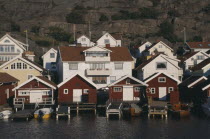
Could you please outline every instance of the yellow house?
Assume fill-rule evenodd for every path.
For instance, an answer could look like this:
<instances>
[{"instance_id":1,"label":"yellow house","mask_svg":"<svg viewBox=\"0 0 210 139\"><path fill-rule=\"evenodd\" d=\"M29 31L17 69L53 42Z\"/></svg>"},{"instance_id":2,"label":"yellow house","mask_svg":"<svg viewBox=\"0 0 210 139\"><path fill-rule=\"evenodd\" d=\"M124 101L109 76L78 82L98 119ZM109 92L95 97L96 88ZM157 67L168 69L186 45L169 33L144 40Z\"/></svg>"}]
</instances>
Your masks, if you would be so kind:
<instances>
[{"instance_id":1,"label":"yellow house","mask_svg":"<svg viewBox=\"0 0 210 139\"><path fill-rule=\"evenodd\" d=\"M20 56L17 57L7 62L0 66L0 72L4 72L7 73L12 76L18 79L19 80L18 85L19 85L28 80L34 76L42 76L44 71L46 71L41 66L31 61L26 58L24 58Z\"/></svg>"}]
</instances>

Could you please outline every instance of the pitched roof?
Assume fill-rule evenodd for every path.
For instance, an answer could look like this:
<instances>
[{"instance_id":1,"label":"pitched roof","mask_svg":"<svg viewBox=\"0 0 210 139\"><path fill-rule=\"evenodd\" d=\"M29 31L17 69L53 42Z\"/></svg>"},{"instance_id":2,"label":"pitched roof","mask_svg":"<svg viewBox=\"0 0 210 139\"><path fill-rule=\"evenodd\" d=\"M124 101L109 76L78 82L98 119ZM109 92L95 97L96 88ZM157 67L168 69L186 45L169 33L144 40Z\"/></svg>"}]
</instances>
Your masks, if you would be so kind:
<instances>
[{"instance_id":1,"label":"pitched roof","mask_svg":"<svg viewBox=\"0 0 210 139\"><path fill-rule=\"evenodd\" d=\"M210 50L210 42L187 42L186 44L191 48L205 49L209 48Z\"/></svg>"},{"instance_id":2,"label":"pitched roof","mask_svg":"<svg viewBox=\"0 0 210 139\"><path fill-rule=\"evenodd\" d=\"M59 47L60 52L62 61L85 61L85 56L83 52L84 51L92 47L71 47L61 46L63 47ZM128 52L128 48L124 47L106 47L106 49L113 51L110 53L111 61L133 61L132 57L129 51Z\"/></svg>"},{"instance_id":3,"label":"pitched roof","mask_svg":"<svg viewBox=\"0 0 210 139\"><path fill-rule=\"evenodd\" d=\"M201 70L201 69L209 64L210 64L210 58L208 58L206 59L193 67L191 70L194 71Z\"/></svg>"},{"instance_id":4,"label":"pitched roof","mask_svg":"<svg viewBox=\"0 0 210 139\"><path fill-rule=\"evenodd\" d=\"M161 43L168 48L173 51L175 51L173 49L163 42L161 41L158 42L153 44L145 50L149 50L155 46L159 43Z\"/></svg>"},{"instance_id":5,"label":"pitched roof","mask_svg":"<svg viewBox=\"0 0 210 139\"><path fill-rule=\"evenodd\" d=\"M20 81L7 73L0 72L0 83L8 83L17 82Z\"/></svg>"},{"instance_id":6,"label":"pitched roof","mask_svg":"<svg viewBox=\"0 0 210 139\"><path fill-rule=\"evenodd\" d=\"M186 54L182 56L183 57L179 59L182 61L182 62L188 59L198 53L200 52L198 51L196 52L186 53Z\"/></svg>"},{"instance_id":7,"label":"pitched roof","mask_svg":"<svg viewBox=\"0 0 210 139\"><path fill-rule=\"evenodd\" d=\"M13 89L12 88L13 91L20 88L21 87L25 85L35 79L35 80L39 80L37 81L41 82L46 85L54 89L58 88L57 87L57 85L51 81L49 80L45 77L37 76L33 76L32 78L24 82Z\"/></svg>"},{"instance_id":8,"label":"pitched roof","mask_svg":"<svg viewBox=\"0 0 210 139\"><path fill-rule=\"evenodd\" d=\"M42 58L48 53L52 50L54 53L58 53L56 52L58 51L53 48L49 49L42 57Z\"/></svg>"},{"instance_id":9,"label":"pitched roof","mask_svg":"<svg viewBox=\"0 0 210 139\"><path fill-rule=\"evenodd\" d=\"M136 68L135 70L140 70L141 69L152 61L157 57L162 54L158 54L145 61Z\"/></svg>"},{"instance_id":10,"label":"pitched roof","mask_svg":"<svg viewBox=\"0 0 210 139\"><path fill-rule=\"evenodd\" d=\"M128 75L127 75L125 76L124 76L120 78L114 82L108 85L108 87L112 86L123 80L127 78L129 78L141 84L143 85L141 86L149 86L147 84L140 80Z\"/></svg>"},{"instance_id":11,"label":"pitched roof","mask_svg":"<svg viewBox=\"0 0 210 139\"><path fill-rule=\"evenodd\" d=\"M191 76L189 77L183 81L182 82L180 85L182 86L186 86L186 87L193 83L202 77L203 76Z\"/></svg>"},{"instance_id":12,"label":"pitched roof","mask_svg":"<svg viewBox=\"0 0 210 139\"><path fill-rule=\"evenodd\" d=\"M155 73L144 80L145 83L147 83L151 80L162 74L163 74L168 77L177 82L177 84L178 84L182 83L177 79L173 77L172 76L167 74L168 73L159 72L157 73Z\"/></svg>"},{"instance_id":13,"label":"pitched roof","mask_svg":"<svg viewBox=\"0 0 210 139\"><path fill-rule=\"evenodd\" d=\"M122 38L123 37L119 34L110 34L111 36L117 40L121 40Z\"/></svg>"},{"instance_id":14,"label":"pitched roof","mask_svg":"<svg viewBox=\"0 0 210 139\"><path fill-rule=\"evenodd\" d=\"M76 73L70 76L70 77L66 79L62 82L59 84L58 83L58 87L60 87L76 76L78 75L79 76L85 80L97 89L98 89L98 86L90 80L84 76L78 73Z\"/></svg>"}]
</instances>

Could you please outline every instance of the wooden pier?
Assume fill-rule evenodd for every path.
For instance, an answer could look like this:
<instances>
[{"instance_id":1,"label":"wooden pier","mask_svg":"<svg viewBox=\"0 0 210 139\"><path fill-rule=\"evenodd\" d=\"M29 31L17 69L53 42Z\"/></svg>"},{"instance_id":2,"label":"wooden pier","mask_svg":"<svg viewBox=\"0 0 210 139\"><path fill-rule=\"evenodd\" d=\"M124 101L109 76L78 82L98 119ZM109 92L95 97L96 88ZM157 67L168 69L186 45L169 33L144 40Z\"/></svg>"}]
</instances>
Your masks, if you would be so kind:
<instances>
[{"instance_id":1,"label":"wooden pier","mask_svg":"<svg viewBox=\"0 0 210 139\"><path fill-rule=\"evenodd\" d=\"M166 102L157 101L153 101L153 103L151 103L148 107L148 115L149 119L151 116L154 117L157 115L160 115L162 119L163 117L167 118L168 113L168 109L167 104Z\"/></svg>"},{"instance_id":2,"label":"wooden pier","mask_svg":"<svg viewBox=\"0 0 210 139\"><path fill-rule=\"evenodd\" d=\"M119 120L122 116L122 111L123 103L121 102L109 102L108 106L107 104L106 115L107 119L109 119L110 115L118 115L119 116Z\"/></svg>"},{"instance_id":3,"label":"wooden pier","mask_svg":"<svg viewBox=\"0 0 210 139\"><path fill-rule=\"evenodd\" d=\"M94 111L95 115L96 113L96 104L90 103L73 103L69 104L65 104L64 106L64 104L60 106L60 104L57 109L56 107L56 119L59 119L60 116L68 116L69 119L70 117L71 111L76 111L77 115L79 114L79 111Z\"/></svg>"},{"instance_id":4,"label":"wooden pier","mask_svg":"<svg viewBox=\"0 0 210 139\"><path fill-rule=\"evenodd\" d=\"M12 120L17 119L26 119L27 121L34 116L34 110L24 109L26 110L17 111L16 113L12 114L11 118Z\"/></svg>"}]
</instances>

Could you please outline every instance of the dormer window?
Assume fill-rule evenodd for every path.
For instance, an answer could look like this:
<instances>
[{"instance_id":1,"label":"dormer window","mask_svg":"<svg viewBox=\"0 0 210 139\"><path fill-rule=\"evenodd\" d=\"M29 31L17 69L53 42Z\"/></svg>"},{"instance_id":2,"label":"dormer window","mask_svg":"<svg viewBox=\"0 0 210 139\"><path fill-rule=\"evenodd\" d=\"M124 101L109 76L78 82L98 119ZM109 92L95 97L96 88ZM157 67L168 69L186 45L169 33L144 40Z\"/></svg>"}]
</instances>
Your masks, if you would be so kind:
<instances>
[{"instance_id":1,"label":"dormer window","mask_svg":"<svg viewBox=\"0 0 210 139\"><path fill-rule=\"evenodd\" d=\"M110 44L110 40L109 39L105 39L104 42L106 44Z\"/></svg>"},{"instance_id":2,"label":"dormer window","mask_svg":"<svg viewBox=\"0 0 210 139\"><path fill-rule=\"evenodd\" d=\"M108 52L86 52L86 56L91 57L107 57L108 56Z\"/></svg>"},{"instance_id":3,"label":"dormer window","mask_svg":"<svg viewBox=\"0 0 210 139\"><path fill-rule=\"evenodd\" d=\"M5 40L4 43L10 43L10 41L9 40Z\"/></svg>"}]
</instances>

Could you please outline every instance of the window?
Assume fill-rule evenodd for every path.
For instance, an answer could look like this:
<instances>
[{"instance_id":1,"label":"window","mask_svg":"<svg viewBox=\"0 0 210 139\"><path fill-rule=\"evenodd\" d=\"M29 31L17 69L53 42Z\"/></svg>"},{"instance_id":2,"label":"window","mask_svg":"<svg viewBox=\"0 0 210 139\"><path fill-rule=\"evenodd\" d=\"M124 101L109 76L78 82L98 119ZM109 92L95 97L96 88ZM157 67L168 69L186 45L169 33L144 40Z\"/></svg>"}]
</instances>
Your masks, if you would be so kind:
<instances>
[{"instance_id":1,"label":"window","mask_svg":"<svg viewBox=\"0 0 210 139\"><path fill-rule=\"evenodd\" d=\"M115 63L115 70L122 70L123 68L123 63Z\"/></svg>"},{"instance_id":2,"label":"window","mask_svg":"<svg viewBox=\"0 0 210 139\"><path fill-rule=\"evenodd\" d=\"M151 94L155 94L155 88L151 88L151 91L150 89Z\"/></svg>"},{"instance_id":3,"label":"window","mask_svg":"<svg viewBox=\"0 0 210 139\"><path fill-rule=\"evenodd\" d=\"M51 69L56 69L56 63L55 62L51 62Z\"/></svg>"},{"instance_id":4,"label":"window","mask_svg":"<svg viewBox=\"0 0 210 139\"><path fill-rule=\"evenodd\" d=\"M110 44L110 40L109 39L105 39L104 42L106 44Z\"/></svg>"},{"instance_id":5,"label":"window","mask_svg":"<svg viewBox=\"0 0 210 139\"><path fill-rule=\"evenodd\" d=\"M20 91L19 93L18 91L18 96L29 96L30 94L30 92L26 91Z\"/></svg>"},{"instance_id":6,"label":"window","mask_svg":"<svg viewBox=\"0 0 210 139\"><path fill-rule=\"evenodd\" d=\"M0 46L0 52L4 52L4 47L2 46Z\"/></svg>"},{"instance_id":7,"label":"window","mask_svg":"<svg viewBox=\"0 0 210 139\"><path fill-rule=\"evenodd\" d=\"M26 77L28 77L28 79L30 79L34 76L30 74Z\"/></svg>"},{"instance_id":8,"label":"window","mask_svg":"<svg viewBox=\"0 0 210 139\"><path fill-rule=\"evenodd\" d=\"M122 92L122 87L115 87L113 88L114 92Z\"/></svg>"},{"instance_id":9,"label":"window","mask_svg":"<svg viewBox=\"0 0 210 139\"><path fill-rule=\"evenodd\" d=\"M85 40L86 42L86 38L82 38L83 43Z\"/></svg>"},{"instance_id":10,"label":"window","mask_svg":"<svg viewBox=\"0 0 210 139\"><path fill-rule=\"evenodd\" d=\"M16 69L16 63L14 63L11 65L11 69Z\"/></svg>"},{"instance_id":11,"label":"window","mask_svg":"<svg viewBox=\"0 0 210 139\"><path fill-rule=\"evenodd\" d=\"M162 45L159 45L159 48L162 48Z\"/></svg>"},{"instance_id":12,"label":"window","mask_svg":"<svg viewBox=\"0 0 210 139\"><path fill-rule=\"evenodd\" d=\"M182 76L180 76L178 77L180 81L182 80Z\"/></svg>"},{"instance_id":13,"label":"window","mask_svg":"<svg viewBox=\"0 0 210 139\"><path fill-rule=\"evenodd\" d=\"M68 94L68 89L64 89L64 93L63 91L64 94Z\"/></svg>"},{"instance_id":14,"label":"window","mask_svg":"<svg viewBox=\"0 0 210 139\"><path fill-rule=\"evenodd\" d=\"M83 92L84 94L88 94L89 93L89 89L84 89Z\"/></svg>"},{"instance_id":15,"label":"window","mask_svg":"<svg viewBox=\"0 0 210 139\"><path fill-rule=\"evenodd\" d=\"M3 41L6 43L10 43L10 41L8 40Z\"/></svg>"},{"instance_id":16,"label":"window","mask_svg":"<svg viewBox=\"0 0 210 139\"><path fill-rule=\"evenodd\" d=\"M116 81L116 76L110 76L110 83L112 83Z\"/></svg>"},{"instance_id":17,"label":"window","mask_svg":"<svg viewBox=\"0 0 210 139\"><path fill-rule=\"evenodd\" d=\"M167 63L165 62L160 62L156 63L156 69L167 69Z\"/></svg>"},{"instance_id":18,"label":"window","mask_svg":"<svg viewBox=\"0 0 210 139\"><path fill-rule=\"evenodd\" d=\"M140 87L135 87L134 90L136 92L140 92Z\"/></svg>"},{"instance_id":19,"label":"window","mask_svg":"<svg viewBox=\"0 0 210 139\"><path fill-rule=\"evenodd\" d=\"M78 70L78 64L76 63L69 63L69 69L72 70Z\"/></svg>"},{"instance_id":20,"label":"window","mask_svg":"<svg viewBox=\"0 0 210 139\"><path fill-rule=\"evenodd\" d=\"M16 63L17 65L17 69L22 69L22 64L20 63Z\"/></svg>"},{"instance_id":21,"label":"window","mask_svg":"<svg viewBox=\"0 0 210 139\"><path fill-rule=\"evenodd\" d=\"M15 52L14 46L11 46L11 52Z\"/></svg>"},{"instance_id":22,"label":"window","mask_svg":"<svg viewBox=\"0 0 210 139\"><path fill-rule=\"evenodd\" d=\"M130 84L130 79L126 79L126 84Z\"/></svg>"},{"instance_id":23,"label":"window","mask_svg":"<svg viewBox=\"0 0 210 139\"><path fill-rule=\"evenodd\" d=\"M91 62L90 67L91 70L100 69L105 69L105 63L92 63Z\"/></svg>"},{"instance_id":24,"label":"window","mask_svg":"<svg viewBox=\"0 0 210 139\"><path fill-rule=\"evenodd\" d=\"M23 69L27 69L27 64L23 63Z\"/></svg>"},{"instance_id":25,"label":"window","mask_svg":"<svg viewBox=\"0 0 210 139\"><path fill-rule=\"evenodd\" d=\"M55 53L50 53L50 58L55 58Z\"/></svg>"},{"instance_id":26,"label":"window","mask_svg":"<svg viewBox=\"0 0 210 139\"><path fill-rule=\"evenodd\" d=\"M107 82L107 77L101 76L94 76L93 78L92 76L92 81L96 84L106 84Z\"/></svg>"},{"instance_id":27,"label":"window","mask_svg":"<svg viewBox=\"0 0 210 139\"><path fill-rule=\"evenodd\" d=\"M197 58L197 60L204 60L204 56L200 55L198 55Z\"/></svg>"},{"instance_id":28,"label":"window","mask_svg":"<svg viewBox=\"0 0 210 139\"><path fill-rule=\"evenodd\" d=\"M89 57L107 57L108 56L108 52L86 52L86 56Z\"/></svg>"},{"instance_id":29,"label":"window","mask_svg":"<svg viewBox=\"0 0 210 139\"><path fill-rule=\"evenodd\" d=\"M42 94L46 96L49 96L50 95L50 91L43 91L43 93Z\"/></svg>"},{"instance_id":30,"label":"window","mask_svg":"<svg viewBox=\"0 0 210 139\"><path fill-rule=\"evenodd\" d=\"M173 87L169 87L168 90L169 94L171 91L174 91L174 88Z\"/></svg>"},{"instance_id":31,"label":"window","mask_svg":"<svg viewBox=\"0 0 210 139\"><path fill-rule=\"evenodd\" d=\"M158 82L166 82L166 78L164 77L159 77L158 80Z\"/></svg>"}]
</instances>

